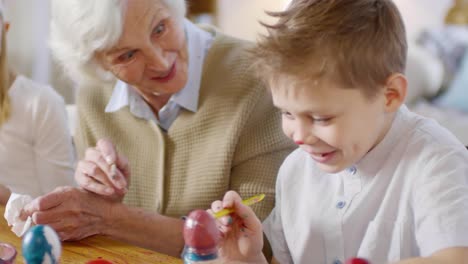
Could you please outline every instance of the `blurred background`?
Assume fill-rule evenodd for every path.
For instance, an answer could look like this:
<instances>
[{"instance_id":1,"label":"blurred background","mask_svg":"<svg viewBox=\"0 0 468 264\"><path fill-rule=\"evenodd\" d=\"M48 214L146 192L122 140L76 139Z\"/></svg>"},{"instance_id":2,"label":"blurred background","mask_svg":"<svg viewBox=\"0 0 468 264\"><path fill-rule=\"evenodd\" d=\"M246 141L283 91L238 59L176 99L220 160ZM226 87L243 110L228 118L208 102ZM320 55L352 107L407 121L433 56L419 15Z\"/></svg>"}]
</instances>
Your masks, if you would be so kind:
<instances>
[{"instance_id":1,"label":"blurred background","mask_svg":"<svg viewBox=\"0 0 468 264\"><path fill-rule=\"evenodd\" d=\"M409 51L407 72L410 88L407 104L415 111L434 118L454 132L458 138L468 145L468 79L468 56L466 50L468 46L468 0L394 0L401 12L406 25L409 42ZM49 0L5 0L7 10L6 17L11 23L10 31L8 35L8 47L10 63L16 70L41 83L51 84L65 99L67 103L74 104L74 92L73 85L54 64L47 46L49 11ZM190 9L188 17L196 22L213 24L225 33L255 42L257 34L265 32L257 21L272 22L265 14L265 10L276 11L283 10L291 0L189 0Z\"/></svg>"}]
</instances>

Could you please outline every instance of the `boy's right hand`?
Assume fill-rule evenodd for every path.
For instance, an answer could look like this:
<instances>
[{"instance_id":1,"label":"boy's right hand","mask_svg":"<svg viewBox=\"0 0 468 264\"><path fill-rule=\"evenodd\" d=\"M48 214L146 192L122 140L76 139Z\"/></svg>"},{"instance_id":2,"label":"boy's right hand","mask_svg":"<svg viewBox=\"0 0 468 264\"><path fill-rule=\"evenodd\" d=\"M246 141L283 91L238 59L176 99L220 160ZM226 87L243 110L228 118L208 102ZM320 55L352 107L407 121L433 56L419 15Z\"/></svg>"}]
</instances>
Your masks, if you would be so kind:
<instances>
[{"instance_id":1,"label":"boy's right hand","mask_svg":"<svg viewBox=\"0 0 468 264\"><path fill-rule=\"evenodd\" d=\"M115 147L110 140L104 139L100 139L97 143L95 148L89 148L86 150L84 159L79 161L75 173L75 180L79 186L88 191L105 196L112 200L121 201L126 193L128 189L130 174L129 164L127 158L122 155L118 154Z\"/></svg>"},{"instance_id":2,"label":"boy's right hand","mask_svg":"<svg viewBox=\"0 0 468 264\"><path fill-rule=\"evenodd\" d=\"M221 233L220 252L219 257L225 262L235 263L232 261L238 261L248 263L267 263L267 262L262 252L263 246L263 237L262 224L251 208L243 204L240 195L234 191L230 191L225 194L223 201L216 201L212 203L211 209L214 213L226 208L233 208L235 212L228 216L220 217L217 221L218 228Z\"/></svg>"}]
</instances>

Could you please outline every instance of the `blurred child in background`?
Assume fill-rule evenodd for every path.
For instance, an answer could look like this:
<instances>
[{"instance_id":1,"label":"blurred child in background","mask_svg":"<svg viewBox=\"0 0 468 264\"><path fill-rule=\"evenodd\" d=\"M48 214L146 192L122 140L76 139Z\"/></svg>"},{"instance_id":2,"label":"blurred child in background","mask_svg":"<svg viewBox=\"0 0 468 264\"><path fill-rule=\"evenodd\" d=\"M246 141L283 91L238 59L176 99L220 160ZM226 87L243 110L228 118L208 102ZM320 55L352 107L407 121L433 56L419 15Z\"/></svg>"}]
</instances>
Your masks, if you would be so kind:
<instances>
[{"instance_id":1,"label":"blurred child in background","mask_svg":"<svg viewBox=\"0 0 468 264\"><path fill-rule=\"evenodd\" d=\"M0 98L0 204L6 204L11 193L26 194L35 197L51 191L57 186L68 185L73 185L73 173L74 153L71 136L68 127L64 99L50 87L35 83L23 76L12 71L8 65L6 41L6 36L9 26L5 19L3 2L0 2Z\"/></svg>"}]
</instances>

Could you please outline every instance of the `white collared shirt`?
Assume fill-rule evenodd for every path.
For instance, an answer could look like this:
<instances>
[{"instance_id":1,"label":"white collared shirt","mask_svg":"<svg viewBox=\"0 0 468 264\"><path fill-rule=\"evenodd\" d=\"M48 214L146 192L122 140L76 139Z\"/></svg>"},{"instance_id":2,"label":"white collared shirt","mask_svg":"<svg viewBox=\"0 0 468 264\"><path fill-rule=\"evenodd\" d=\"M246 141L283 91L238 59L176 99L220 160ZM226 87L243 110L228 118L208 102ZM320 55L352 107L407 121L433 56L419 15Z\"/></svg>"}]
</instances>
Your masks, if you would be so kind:
<instances>
[{"instance_id":1,"label":"white collared shirt","mask_svg":"<svg viewBox=\"0 0 468 264\"><path fill-rule=\"evenodd\" d=\"M366 258L376 264L391 262L411 257L428 256L441 249L458 246L468 246L468 152L464 147L452 134L432 120L423 118L411 112L404 105L397 114L391 128L383 140L358 163L344 171L334 174L323 173L307 153L299 149L290 154L281 167L277 180L275 208L263 224L265 232L272 246L275 258L281 263L307 263L334 264L345 263L346 259L357 256Z\"/></svg>"},{"instance_id":2,"label":"white collared shirt","mask_svg":"<svg viewBox=\"0 0 468 264\"><path fill-rule=\"evenodd\" d=\"M188 77L187 82L184 88L176 94L172 95L167 104L158 112L159 120L155 116L151 108L137 92L137 91L128 84L119 80L117 81L110 99L104 112L108 113L117 111L123 107L128 106L131 113L136 117L156 122L162 128L167 131L178 115L181 108L194 112L198 110L198 102L204 59L213 41L213 36L209 33L199 28L185 18L184 24L187 41L189 58L188 63Z\"/></svg>"}]
</instances>

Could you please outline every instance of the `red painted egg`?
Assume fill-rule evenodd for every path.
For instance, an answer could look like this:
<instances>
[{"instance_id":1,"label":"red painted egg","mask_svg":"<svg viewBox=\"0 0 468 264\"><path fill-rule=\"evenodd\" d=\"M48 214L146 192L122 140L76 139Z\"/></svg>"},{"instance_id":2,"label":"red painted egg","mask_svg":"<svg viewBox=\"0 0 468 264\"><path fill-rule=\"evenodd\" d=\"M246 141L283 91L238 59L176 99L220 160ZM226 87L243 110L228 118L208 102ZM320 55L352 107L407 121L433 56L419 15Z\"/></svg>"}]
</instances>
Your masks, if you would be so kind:
<instances>
[{"instance_id":1,"label":"red painted egg","mask_svg":"<svg viewBox=\"0 0 468 264\"><path fill-rule=\"evenodd\" d=\"M97 260L92 260L85 263L87 264L112 264L114 263L103 259L95 259Z\"/></svg>"},{"instance_id":2,"label":"red painted egg","mask_svg":"<svg viewBox=\"0 0 468 264\"><path fill-rule=\"evenodd\" d=\"M216 222L213 216L204 210L194 210L188 215L184 225L183 234L186 245L192 248L198 253L202 253L204 252L211 251L216 248L220 238L220 233L216 225Z\"/></svg>"},{"instance_id":3,"label":"red painted egg","mask_svg":"<svg viewBox=\"0 0 468 264\"><path fill-rule=\"evenodd\" d=\"M360 258L353 258L348 260L347 259L346 264L370 264L367 260Z\"/></svg>"}]
</instances>

